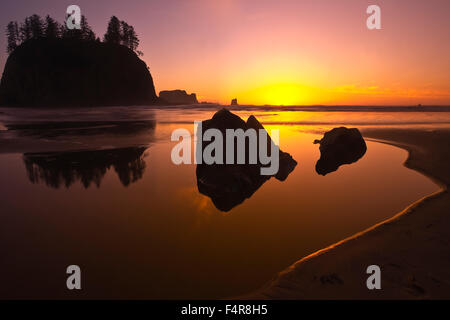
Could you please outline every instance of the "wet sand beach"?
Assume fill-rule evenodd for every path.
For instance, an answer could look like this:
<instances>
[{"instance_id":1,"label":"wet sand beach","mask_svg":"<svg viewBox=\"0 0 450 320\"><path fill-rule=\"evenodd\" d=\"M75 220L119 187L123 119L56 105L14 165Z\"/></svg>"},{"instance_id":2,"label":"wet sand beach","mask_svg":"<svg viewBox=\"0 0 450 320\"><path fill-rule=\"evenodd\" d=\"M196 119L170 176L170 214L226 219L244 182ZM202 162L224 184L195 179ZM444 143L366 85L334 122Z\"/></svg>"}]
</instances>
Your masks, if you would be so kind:
<instances>
[{"instance_id":1,"label":"wet sand beach","mask_svg":"<svg viewBox=\"0 0 450 320\"><path fill-rule=\"evenodd\" d=\"M406 149L409 153L405 166L420 172L432 179L441 186L441 190L415 202L390 219L320 251L303 258L279 274L259 291L246 297L273 299L445 299L450 289L450 218L449 214L450 198L448 191L450 180L450 152L448 148L450 140L450 129L442 129L372 128L362 130L364 137L391 144ZM374 264L381 268L381 290L367 290L366 281L369 276L366 272L367 267Z\"/></svg>"}]
</instances>

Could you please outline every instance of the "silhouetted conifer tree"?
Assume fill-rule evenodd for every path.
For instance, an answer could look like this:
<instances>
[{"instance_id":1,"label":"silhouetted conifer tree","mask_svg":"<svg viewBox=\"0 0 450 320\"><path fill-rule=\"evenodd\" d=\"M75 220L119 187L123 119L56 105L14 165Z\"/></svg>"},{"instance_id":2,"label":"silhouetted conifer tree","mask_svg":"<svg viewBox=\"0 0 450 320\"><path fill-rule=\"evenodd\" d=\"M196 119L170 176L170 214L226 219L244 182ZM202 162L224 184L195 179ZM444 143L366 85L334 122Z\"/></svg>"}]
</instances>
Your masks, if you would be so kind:
<instances>
[{"instance_id":1,"label":"silhouetted conifer tree","mask_svg":"<svg viewBox=\"0 0 450 320\"><path fill-rule=\"evenodd\" d=\"M6 30L8 41L7 51L10 53L20 44L30 39L43 37L50 38L70 38L91 41L101 41L96 36L93 30L89 25L85 16L81 16L81 29L68 29L65 23L61 25L47 14L45 21L38 15L35 14L25 18L24 22L19 26L17 22L11 21L7 26ZM116 16L112 16L108 24L107 32L105 33L103 41L109 43L121 44L129 48L141 56L143 53L137 50L139 44L139 40L133 26L129 25L124 21L120 21Z\"/></svg>"},{"instance_id":2,"label":"silhouetted conifer tree","mask_svg":"<svg viewBox=\"0 0 450 320\"><path fill-rule=\"evenodd\" d=\"M130 26L130 29L129 34L130 32L129 39L129 48L134 51L136 51L139 45L139 40L137 35L135 31L133 26Z\"/></svg>"},{"instance_id":3,"label":"silhouetted conifer tree","mask_svg":"<svg viewBox=\"0 0 450 320\"><path fill-rule=\"evenodd\" d=\"M104 36L104 42L109 43L120 44L122 36L121 35L121 24L118 18L114 16L112 16L108 24L107 30Z\"/></svg>"},{"instance_id":4,"label":"silhouetted conifer tree","mask_svg":"<svg viewBox=\"0 0 450 320\"><path fill-rule=\"evenodd\" d=\"M32 37L33 38L39 38L44 36L44 23L42 19L39 15L34 14L29 18Z\"/></svg>"},{"instance_id":5,"label":"silhouetted conifer tree","mask_svg":"<svg viewBox=\"0 0 450 320\"><path fill-rule=\"evenodd\" d=\"M124 21L120 21L121 28L120 33L121 37L121 41L120 43L125 46L136 52L138 55L142 55L142 52L138 51L137 50L137 49L139 45L139 40L137 35L134 29L134 27L128 24Z\"/></svg>"},{"instance_id":6,"label":"silhouetted conifer tree","mask_svg":"<svg viewBox=\"0 0 450 320\"><path fill-rule=\"evenodd\" d=\"M87 21L87 18L83 15L82 14L81 21L81 37L83 40L90 41L95 41L96 37L95 33L89 25Z\"/></svg>"},{"instance_id":7,"label":"silhouetted conifer tree","mask_svg":"<svg viewBox=\"0 0 450 320\"><path fill-rule=\"evenodd\" d=\"M67 38L83 40L90 41L95 41L96 37L95 34L89 25L87 21L87 19L83 14L81 17L80 25L81 29L68 29L66 25L65 27L64 25L63 38Z\"/></svg>"},{"instance_id":8,"label":"silhouetted conifer tree","mask_svg":"<svg viewBox=\"0 0 450 320\"><path fill-rule=\"evenodd\" d=\"M6 32L7 34L7 50L8 54L15 50L20 43L20 40L18 23L14 21L12 21L8 23Z\"/></svg>"},{"instance_id":9,"label":"silhouetted conifer tree","mask_svg":"<svg viewBox=\"0 0 450 320\"><path fill-rule=\"evenodd\" d=\"M25 18L25 21L21 24L20 29L20 40L23 42L33 38L39 38L44 36L44 23L41 17L35 14L33 15Z\"/></svg>"},{"instance_id":10,"label":"silhouetted conifer tree","mask_svg":"<svg viewBox=\"0 0 450 320\"><path fill-rule=\"evenodd\" d=\"M23 23L22 22L19 29L20 37L20 41L23 42L24 42L32 38L32 33L30 19L29 17L26 17Z\"/></svg>"},{"instance_id":11,"label":"silhouetted conifer tree","mask_svg":"<svg viewBox=\"0 0 450 320\"><path fill-rule=\"evenodd\" d=\"M125 21L121 21L121 44L125 46L130 47L130 27Z\"/></svg>"},{"instance_id":12,"label":"silhouetted conifer tree","mask_svg":"<svg viewBox=\"0 0 450 320\"><path fill-rule=\"evenodd\" d=\"M45 19L45 31L44 33L45 37L50 38L57 38L61 36L61 28L60 24L48 15L47 15Z\"/></svg>"}]
</instances>

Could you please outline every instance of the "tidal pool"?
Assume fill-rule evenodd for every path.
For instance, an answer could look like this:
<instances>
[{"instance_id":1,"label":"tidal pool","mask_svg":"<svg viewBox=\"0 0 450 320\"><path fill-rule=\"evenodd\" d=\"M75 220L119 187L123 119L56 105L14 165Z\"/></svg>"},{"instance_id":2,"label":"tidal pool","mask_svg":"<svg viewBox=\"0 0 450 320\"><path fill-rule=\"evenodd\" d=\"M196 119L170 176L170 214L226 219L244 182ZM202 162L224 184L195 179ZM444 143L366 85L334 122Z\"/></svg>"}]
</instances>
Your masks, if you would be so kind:
<instances>
[{"instance_id":1,"label":"tidal pool","mask_svg":"<svg viewBox=\"0 0 450 320\"><path fill-rule=\"evenodd\" d=\"M138 121L137 127L131 122L124 127L114 117L103 124L105 109L81 112L70 118L63 111L60 118L50 119L44 114L25 120L11 116L4 117L3 125L9 129L0 135L0 248L2 255L0 282L0 298L117 298L166 299L189 298L223 298L241 295L257 289L279 272L301 258L395 215L409 204L437 190L438 186L424 176L403 166L408 152L395 147L367 140L367 152L360 160L323 176L316 173L315 165L321 154L313 141L320 138L326 129L323 125L304 125L271 115L265 129L279 129L280 149L291 154L299 164L283 183L271 177L252 196L226 212L217 209L211 199L198 191L195 165L174 165L171 161L171 151L176 142L170 142L171 132L179 127L194 131L190 121L211 118L213 111L190 110L188 116L184 110L127 112L129 121ZM66 289L66 267L73 264L82 267L82 291L72 292ZM252 113L264 122L265 115L261 112L240 112L243 118ZM61 122L61 116L67 121L67 125L54 125Z\"/></svg>"}]
</instances>

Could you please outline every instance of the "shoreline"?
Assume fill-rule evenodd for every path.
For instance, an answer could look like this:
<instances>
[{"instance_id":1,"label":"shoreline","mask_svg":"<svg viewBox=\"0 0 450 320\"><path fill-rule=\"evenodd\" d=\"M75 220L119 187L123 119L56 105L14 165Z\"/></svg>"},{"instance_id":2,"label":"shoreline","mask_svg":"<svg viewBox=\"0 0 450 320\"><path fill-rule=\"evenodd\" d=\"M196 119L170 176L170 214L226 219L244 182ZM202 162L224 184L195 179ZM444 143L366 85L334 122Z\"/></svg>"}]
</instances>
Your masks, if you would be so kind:
<instances>
[{"instance_id":1,"label":"shoreline","mask_svg":"<svg viewBox=\"0 0 450 320\"><path fill-rule=\"evenodd\" d=\"M364 138L392 145L408 151L408 157L404 164L408 168L419 172L436 182L441 189L416 201L392 217L367 229L318 251L299 260L276 276L264 286L255 292L239 297L243 299L433 299L448 299L450 290L450 218L447 213L450 206L450 198L448 190L450 179L450 171L446 166L450 160L450 153L447 147L450 141L450 129L429 130L401 128L366 128L362 130ZM368 290L366 286L367 275L366 268L373 264L380 265L382 290Z\"/></svg>"}]
</instances>

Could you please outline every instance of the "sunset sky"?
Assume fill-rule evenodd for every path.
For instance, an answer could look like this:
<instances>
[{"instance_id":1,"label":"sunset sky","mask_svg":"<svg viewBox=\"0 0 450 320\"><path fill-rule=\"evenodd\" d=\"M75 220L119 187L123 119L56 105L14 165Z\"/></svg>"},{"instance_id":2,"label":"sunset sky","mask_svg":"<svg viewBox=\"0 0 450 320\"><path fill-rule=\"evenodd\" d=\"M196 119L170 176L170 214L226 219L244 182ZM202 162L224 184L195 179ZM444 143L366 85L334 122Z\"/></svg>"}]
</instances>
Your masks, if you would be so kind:
<instances>
[{"instance_id":1,"label":"sunset sky","mask_svg":"<svg viewBox=\"0 0 450 320\"><path fill-rule=\"evenodd\" d=\"M228 104L232 98L237 98L240 104L310 105L315 104L413 105L420 104L450 105L450 0L370 0L163 0L137 0L119 1L103 0L49 1L2 0L0 14L2 31L10 20L22 21L25 17L36 13L42 16L49 14L62 22L68 4L78 4L98 36L103 37L109 19L113 14L134 26L141 40L140 50L144 52L143 59L150 68L157 90L183 89L197 93L199 100ZM381 7L382 30L368 30L366 26L366 7L374 3ZM6 36L1 36L0 70L2 73L6 58Z\"/></svg>"}]
</instances>

